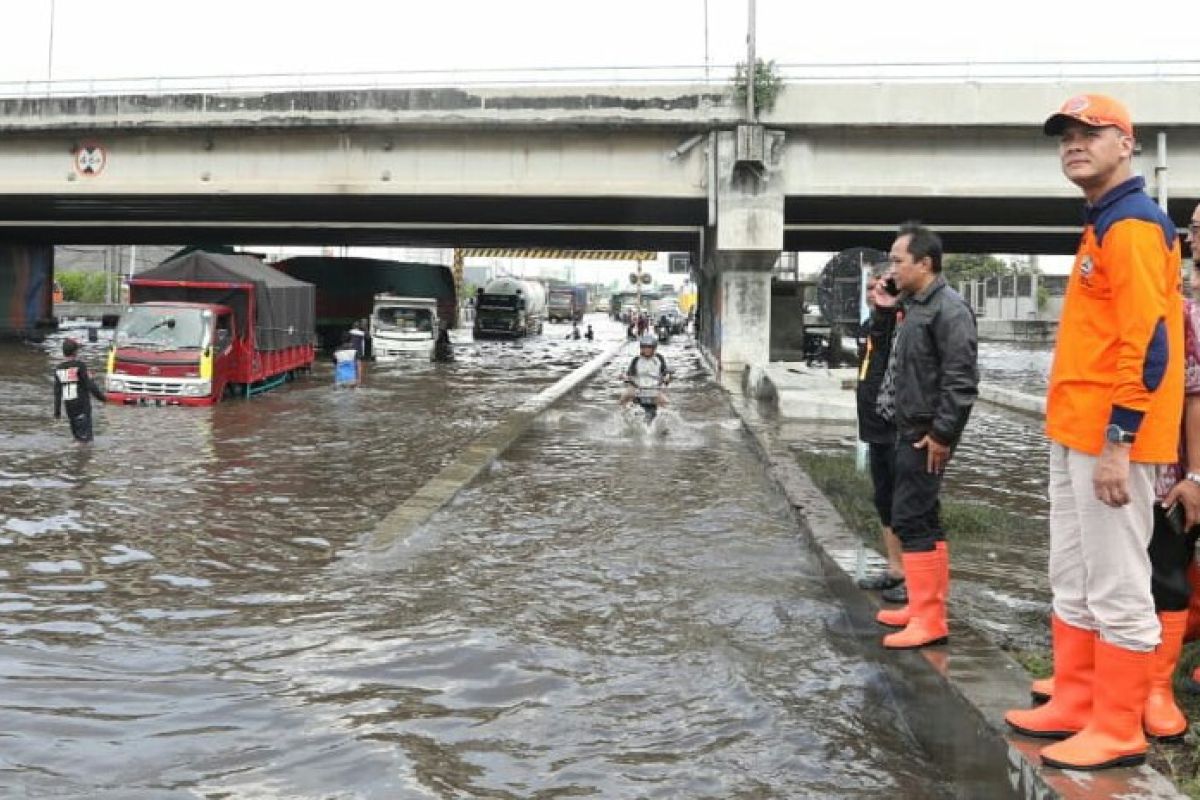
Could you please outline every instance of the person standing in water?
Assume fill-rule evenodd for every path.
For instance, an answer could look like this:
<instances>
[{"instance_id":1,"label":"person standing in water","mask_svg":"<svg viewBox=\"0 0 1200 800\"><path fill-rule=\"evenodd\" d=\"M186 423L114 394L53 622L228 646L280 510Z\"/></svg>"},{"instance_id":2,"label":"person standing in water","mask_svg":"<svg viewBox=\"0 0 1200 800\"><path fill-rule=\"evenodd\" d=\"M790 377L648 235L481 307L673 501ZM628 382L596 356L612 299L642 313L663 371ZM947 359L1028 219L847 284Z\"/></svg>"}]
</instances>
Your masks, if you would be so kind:
<instances>
[{"instance_id":1,"label":"person standing in water","mask_svg":"<svg viewBox=\"0 0 1200 800\"><path fill-rule=\"evenodd\" d=\"M69 338L63 342L62 351L65 360L57 365L54 371L54 418L60 420L64 405L74 440L80 443L90 443L93 439L93 435L90 396L103 403L107 400L106 396L91 377L86 364L77 357L79 344L76 340Z\"/></svg>"},{"instance_id":2,"label":"person standing in water","mask_svg":"<svg viewBox=\"0 0 1200 800\"><path fill-rule=\"evenodd\" d=\"M359 353L351 333L347 332L343 335L341 343L333 353L335 368L334 374L335 386L341 387L345 386L352 387L358 386L360 382L360 362Z\"/></svg>"}]
</instances>

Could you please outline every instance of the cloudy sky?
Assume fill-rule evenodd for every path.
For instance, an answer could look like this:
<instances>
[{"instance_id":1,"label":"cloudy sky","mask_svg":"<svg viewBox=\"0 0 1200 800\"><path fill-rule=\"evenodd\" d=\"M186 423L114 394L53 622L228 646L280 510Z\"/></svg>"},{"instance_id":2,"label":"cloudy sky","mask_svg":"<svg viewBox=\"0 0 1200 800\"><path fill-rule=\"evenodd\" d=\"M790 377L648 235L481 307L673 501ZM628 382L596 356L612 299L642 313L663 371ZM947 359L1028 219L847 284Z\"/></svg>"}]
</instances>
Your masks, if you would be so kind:
<instances>
[{"instance_id":1,"label":"cloudy sky","mask_svg":"<svg viewBox=\"0 0 1200 800\"><path fill-rule=\"evenodd\" d=\"M22 0L4 4L5 51L0 63L0 81L93 78L325 72L329 71L674 65L703 65L707 6L708 54L712 64L731 64L744 57L748 0L505 0L391 0L345 0L303 3L274 0L211 0L189 4L160 0ZM971 60L1185 60L1195 56L1194 5L1174 0L1152 4L1153 18L1126 2L1061 3L1027 0L987 3L958 0L862 1L757 0L757 50L762 57L788 63Z\"/></svg>"},{"instance_id":2,"label":"cloudy sky","mask_svg":"<svg viewBox=\"0 0 1200 800\"><path fill-rule=\"evenodd\" d=\"M0 63L0 91L38 91L20 83L101 79L383 71L692 66L701 74L706 60L716 68L745 59L749 0L504 0L339 0L335 3L268 0L211 0L187 5L167 0L22 0L4 4L5 48ZM990 4L965 0L757 0L757 55L783 64L1029 61L1184 61L1200 57L1191 25L1196 5L1176 0L1153 3L1151 16L1125 2L1054 3L1043 0L1007 0ZM805 264L816 267L825 256L810 256Z\"/></svg>"}]
</instances>

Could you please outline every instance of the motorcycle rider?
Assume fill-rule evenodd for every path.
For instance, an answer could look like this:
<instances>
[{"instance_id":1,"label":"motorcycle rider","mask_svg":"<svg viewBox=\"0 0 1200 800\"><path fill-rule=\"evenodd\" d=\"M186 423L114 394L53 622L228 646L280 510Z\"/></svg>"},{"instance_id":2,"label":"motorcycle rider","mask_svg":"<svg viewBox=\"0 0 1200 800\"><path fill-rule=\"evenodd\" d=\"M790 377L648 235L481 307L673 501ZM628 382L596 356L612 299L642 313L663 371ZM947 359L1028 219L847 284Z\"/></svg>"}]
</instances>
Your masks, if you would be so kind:
<instances>
[{"instance_id":1,"label":"motorcycle rider","mask_svg":"<svg viewBox=\"0 0 1200 800\"><path fill-rule=\"evenodd\" d=\"M664 390L671 380L672 373L663 356L657 352L658 340L654 334L646 333L639 338L639 355L633 358L623 378L627 387L622 395L620 403L623 408L631 402L635 402L645 410L649 418L653 418L657 413L658 408L667 405L667 400Z\"/></svg>"}]
</instances>

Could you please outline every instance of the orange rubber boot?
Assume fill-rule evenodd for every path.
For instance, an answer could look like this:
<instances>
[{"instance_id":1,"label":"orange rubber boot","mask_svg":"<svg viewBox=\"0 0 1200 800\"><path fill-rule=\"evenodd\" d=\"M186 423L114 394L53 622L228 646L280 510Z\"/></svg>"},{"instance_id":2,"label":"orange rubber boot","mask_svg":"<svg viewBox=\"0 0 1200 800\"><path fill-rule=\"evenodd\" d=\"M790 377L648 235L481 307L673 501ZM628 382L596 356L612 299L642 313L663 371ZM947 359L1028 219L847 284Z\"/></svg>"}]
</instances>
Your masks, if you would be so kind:
<instances>
[{"instance_id":1,"label":"orange rubber boot","mask_svg":"<svg viewBox=\"0 0 1200 800\"><path fill-rule=\"evenodd\" d=\"M904 629L884 637L883 645L890 649L911 649L945 643L949 635L946 618L946 599L949 582L948 551L944 548L937 548L928 552L904 553L903 559L910 600L910 620Z\"/></svg>"},{"instance_id":2,"label":"orange rubber boot","mask_svg":"<svg viewBox=\"0 0 1200 800\"><path fill-rule=\"evenodd\" d=\"M1144 763L1148 745L1143 730L1143 713L1150 686L1150 671L1154 653L1127 650L1105 642L1097 636L1095 642L1095 666L1093 689L1093 713L1089 722L1080 732L1063 741L1048 746L1041 751L1043 764L1063 769L1090 770L1137 766ZM1065 687L1060 686L1055 701Z\"/></svg>"},{"instance_id":3,"label":"orange rubber boot","mask_svg":"<svg viewBox=\"0 0 1200 800\"><path fill-rule=\"evenodd\" d=\"M906 605L895 609L882 609L877 613L876 621L886 626L903 628L909 624L911 617L910 605ZM946 541L942 540L935 543L935 550L942 551L948 554L948 547Z\"/></svg>"},{"instance_id":4,"label":"orange rubber boot","mask_svg":"<svg viewBox=\"0 0 1200 800\"><path fill-rule=\"evenodd\" d=\"M1188 617L1184 639L1184 643L1200 639L1200 566L1194 558L1189 564L1187 572L1187 578L1191 591L1189 602Z\"/></svg>"},{"instance_id":5,"label":"orange rubber boot","mask_svg":"<svg viewBox=\"0 0 1200 800\"><path fill-rule=\"evenodd\" d=\"M1048 703L1032 709L1011 710L1005 714L1005 720L1012 729L1024 735L1043 738L1063 738L1071 736L1085 728L1091 718L1092 704L1095 632L1069 625L1056 615L1052 615L1052 628L1054 671L1054 691Z\"/></svg>"},{"instance_id":6,"label":"orange rubber boot","mask_svg":"<svg viewBox=\"0 0 1200 800\"><path fill-rule=\"evenodd\" d=\"M1143 717L1145 734L1162 740L1178 739L1187 731L1188 722L1176 703L1173 692L1173 675L1182 650L1183 638L1189 622L1189 610L1173 612L1158 612L1162 630L1160 646L1153 653L1150 671L1150 686Z\"/></svg>"},{"instance_id":7,"label":"orange rubber boot","mask_svg":"<svg viewBox=\"0 0 1200 800\"><path fill-rule=\"evenodd\" d=\"M1053 695L1054 691L1054 675L1047 678L1035 680L1031 683L1030 690L1031 697L1034 702L1041 703L1047 702Z\"/></svg>"}]
</instances>

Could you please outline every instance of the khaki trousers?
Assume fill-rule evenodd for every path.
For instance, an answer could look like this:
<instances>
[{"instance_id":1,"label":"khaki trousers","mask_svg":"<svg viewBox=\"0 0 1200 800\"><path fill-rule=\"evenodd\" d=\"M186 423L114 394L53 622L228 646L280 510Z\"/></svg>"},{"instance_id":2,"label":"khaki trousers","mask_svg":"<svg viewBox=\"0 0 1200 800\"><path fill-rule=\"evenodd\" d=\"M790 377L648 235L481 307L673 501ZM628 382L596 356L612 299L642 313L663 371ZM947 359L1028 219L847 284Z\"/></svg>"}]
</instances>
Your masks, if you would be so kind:
<instances>
[{"instance_id":1,"label":"khaki trousers","mask_svg":"<svg viewBox=\"0 0 1200 800\"><path fill-rule=\"evenodd\" d=\"M1070 626L1097 631L1106 642L1121 648L1142 652L1154 649L1160 642L1160 628L1151 591L1151 565L1147 550L1153 529L1155 464L1130 463L1129 475L1130 503L1120 508L1109 507L1096 498L1091 480L1099 458L1052 442L1049 471L1050 533L1049 573L1055 613Z\"/></svg>"}]
</instances>

